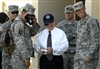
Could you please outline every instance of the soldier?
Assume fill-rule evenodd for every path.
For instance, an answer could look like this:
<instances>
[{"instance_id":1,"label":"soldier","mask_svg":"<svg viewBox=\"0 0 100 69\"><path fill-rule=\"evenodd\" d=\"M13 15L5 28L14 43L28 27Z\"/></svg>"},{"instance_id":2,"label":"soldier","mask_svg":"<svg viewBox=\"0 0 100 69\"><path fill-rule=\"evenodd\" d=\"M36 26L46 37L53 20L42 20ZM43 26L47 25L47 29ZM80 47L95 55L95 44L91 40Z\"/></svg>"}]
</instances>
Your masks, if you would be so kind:
<instances>
[{"instance_id":1,"label":"soldier","mask_svg":"<svg viewBox=\"0 0 100 69\"><path fill-rule=\"evenodd\" d=\"M7 14L3 12L0 12L0 43L2 41L2 35L3 37L1 25L7 21L6 19L8 18ZM0 61L0 69L2 69L2 45L0 44L0 58L1 56Z\"/></svg>"},{"instance_id":2,"label":"soldier","mask_svg":"<svg viewBox=\"0 0 100 69\"><path fill-rule=\"evenodd\" d=\"M20 15L16 18L11 26L12 35L15 43L16 47L11 56L11 62L13 69L29 69L30 63L30 57L34 56L33 55L33 50L34 52L33 47L33 46L32 42L31 37L36 35L36 34L39 30L40 27L38 23L37 24L37 20L34 13L35 9L34 6L33 6L28 3L24 6L24 7Z\"/></svg>"},{"instance_id":3,"label":"soldier","mask_svg":"<svg viewBox=\"0 0 100 69\"><path fill-rule=\"evenodd\" d=\"M64 68L62 69L73 69L74 67L74 63L73 58L75 53L76 47L76 38L74 36L76 33L77 26L77 22L78 21L74 20L74 11L72 7L72 5L69 5L65 7L65 13L64 11L66 19L57 24L57 28L58 27L64 31L65 32L68 39L69 44L69 48L68 51L65 52L63 56L64 64Z\"/></svg>"},{"instance_id":4,"label":"soldier","mask_svg":"<svg viewBox=\"0 0 100 69\"><path fill-rule=\"evenodd\" d=\"M75 13L82 19L78 22L77 31L77 36L78 38L76 44L77 44L76 47L76 53L74 57L74 69L96 69L98 61L99 55L99 24L98 20L88 15L85 10L85 6L84 6L82 1L75 3L73 6Z\"/></svg>"},{"instance_id":5,"label":"soldier","mask_svg":"<svg viewBox=\"0 0 100 69\"><path fill-rule=\"evenodd\" d=\"M2 30L5 34L5 30L10 26L14 19L18 16L18 11L19 13L18 8L18 6L16 5L9 5L8 8L8 13L9 19L8 17L9 20L3 24L2 25ZM10 61L10 55L8 53L4 52L4 48L2 54L2 69L12 69ZM6 18L6 20L7 20L7 19Z\"/></svg>"}]
</instances>

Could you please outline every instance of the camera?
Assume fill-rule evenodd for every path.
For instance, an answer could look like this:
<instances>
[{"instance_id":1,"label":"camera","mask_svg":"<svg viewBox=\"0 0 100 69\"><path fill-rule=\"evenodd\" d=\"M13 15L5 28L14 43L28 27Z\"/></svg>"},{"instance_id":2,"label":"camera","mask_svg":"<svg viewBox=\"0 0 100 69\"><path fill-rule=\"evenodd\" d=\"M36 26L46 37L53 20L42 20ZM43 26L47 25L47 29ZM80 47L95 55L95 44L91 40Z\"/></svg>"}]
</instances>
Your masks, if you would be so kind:
<instances>
[{"instance_id":1,"label":"camera","mask_svg":"<svg viewBox=\"0 0 100 69\"><path fill-rule=\"evenodd\" d=\"M42 49L42 53L46 53L48 51L46 49Z\"/></svg>"},{"instance_id":2,"label":"camera","mask_svg":"<svg viewBox=\"0 0 100 69\"><path fill-rule=\"evenodd\" d=\"M35 15L26 14L28 15L25 16L26 21L30 24L28 25L31 25L35 22L33 22Z\"/></svg>"}]
</instances>

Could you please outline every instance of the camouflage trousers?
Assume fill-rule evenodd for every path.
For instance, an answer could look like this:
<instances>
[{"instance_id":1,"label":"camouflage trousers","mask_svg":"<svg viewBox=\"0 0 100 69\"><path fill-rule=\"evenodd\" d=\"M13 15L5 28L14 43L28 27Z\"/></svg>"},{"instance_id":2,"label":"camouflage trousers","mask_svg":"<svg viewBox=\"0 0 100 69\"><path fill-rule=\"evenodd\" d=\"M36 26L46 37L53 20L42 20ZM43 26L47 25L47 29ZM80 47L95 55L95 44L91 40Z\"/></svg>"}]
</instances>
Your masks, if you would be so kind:
<instances>
[{"instance_id":1,"label":"camouflage trousers","mask_svg":"<svg viewBox=\"0 0 100 69\"><path fill-rule=\"evenodd\" d=\"M90 62L82 64L82 61L84 60L78 60L80 61L76 60L78 61L74 61L74 69L96 69L98 62L98 60L94 59L96 60L90 60Z\"/></svg>"},{"instance_id":2,"label":"camouflage trousers","mask_svg":"<svg viewBox=\"0 0 100 69\"><path fill-rule=\"evenodd\" d=\"M14 50L13 54L12 52L11 60L11 64L13 69L28 69L30 68L25 65L25 61L23 59L21 55L18 51Z\"/></svg>"},{"instance_id":3,"label":"camouflage trousers","mask_svg":"<svg viewBox=\"0 0 100 69\"><path fill-rule=\"evenodd\" d=\"M2 55L2 69L13 69L11 65L10 58L11 58L9 54L4 52L3 50Z\"/></svg>"},{"instance_id":4,"label":"camouflage trousers","mask_svg":"<svg viewBox=\"0 0 100 69\"><path fill-rule=\"evenodd\" d=\"M65 53L63 56L63 60L64 64L62 65L64 65L63 69L74 69L74 61L73 60L74 54L69 54Z\"/></svg>"}]
</instances>

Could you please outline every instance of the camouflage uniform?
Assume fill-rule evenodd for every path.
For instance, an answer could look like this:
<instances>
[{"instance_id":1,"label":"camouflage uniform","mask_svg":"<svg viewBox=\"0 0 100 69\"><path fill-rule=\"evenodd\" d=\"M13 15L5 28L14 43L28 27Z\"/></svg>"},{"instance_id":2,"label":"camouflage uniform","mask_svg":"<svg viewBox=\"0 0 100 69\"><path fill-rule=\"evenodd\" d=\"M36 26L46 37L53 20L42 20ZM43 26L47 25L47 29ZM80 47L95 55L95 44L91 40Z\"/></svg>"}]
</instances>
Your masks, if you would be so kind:
<instances>
[{"instance_id":1,"label":"camouflage uniform","mask_svg":"<svg viewBox=\"0 0 100 69\"><path fill-rule=\"evenodd\" d=\"M75 38L72 36L76 34L77 25L77 21L75 20L73 20L73 21L69 23L65 20L61 21L59 24L58 22L58 27L59 25L61 29L65 32L68 39L69 45L69 49L65 52L63 56L64 64L64 68L62 69L73 69L74 67L74 63L73 58L75 53L76 47L76 38ZM69 5L65 7L65 13L68 12L73 12L73 10L72 5Z\"/></svg>"},{"instance_id":2,"label":"camouflage uniform","mask_svg":"<svg viewBox=\"0 0 100 69\"><path fill-rule=\"evenodd\" d=\"M19 15L14 21L12 25L11 26L12 33L13 35L14 41L16 45L16 47L13 53L12 52L11 61L13 69L29 69L25 64L25 59L32 57L33 53L34 49L33 51L33 46L31 38L31 36L37 35L36 34L38 31L40 27L37 23L35 27L33 24L31 28L29 25L28 26L26 22L22 20L22 17L21 19ZM33 14L34 10L33 6L29 5L31 4L25 4L27 5L23 8L29 13L27 14Z\"/></svg>"},{"instance_id":3,"label":"camouflage uniform","mask_svg":"<svg viewBox=\"0 0 100 69\"><path fill-rule=\"evenodd\" d=\"M1 26L5 21L6 23L6 21L8 17L6 13L2 12L0 12L0 31L1 29L2 31L2 26ZM0 69L2 69L2 54L3 48L2 50L2 45L0 43ZM4 36L4 33L1 31L0 32L0 41L1 43ZM3 57L3 59L4 59L4 58Z\"/></svg>"},{"instance_id":4,"label":"camouflage uniform","mask_svg":"<svg viewBox=\"0 0 100 69\"><path fill-rule=\"evenodd\" d=\"M2 56L2 69L14 69L11 67L10 56L9 54L4 52L4 51L3 49ZM11 26L11 22L9 20L3 24L2 25L2 30L3 32L7 29L10 24ZM18 12L18 6L14 5L10 5L8 8L9 12L16 11L17 10ZM2 38L3 40L5 36L3 36ZM4 33L3 33L4 35L6 34Z\"/></svg>"},{"instance_id":5,"label":"camouflage uniform","mask_svg":"<svg viewBox=\"0 0 100 69\"><path fill-rule=\"evenodd\" d=\"M100 67L100 47L99 48L99 58L98 65L96 69L99 69ZM99 25L99 35L100 33L100 23ZM99 41L100 41L100 34L99 36ZM99 43L99 47L100 45L100 43L100 42Z\"/></svg>"},{"instance_id":6,"label":"camouflage uniform","mask_svg":"<svg viewBox=\"0 0 100 69\"><path fill-rule=\"evenodd\" d=\"M76 45L77 43L76 48L76 53L74 57L74 62L75 60L74 65L74 69L96 69L98 61L99 53L99 24L98 20L88 15L87 15L85 19L86 20L81 20L78 22L77 31L77 37L78 37L77 41ZM81 2L77 2L79 3L75 3L73 6L75 11L79 9L82 9L83 7L83 3ZM86 63L83 63L83 59L86 57L89 57L90 59L90 61Z\"/></svg>"},{"instance_id":7,"label":"camouflage uniform","mask_svg":"<svg viewBox=\"0 0 100 69\"><path fill-rule=\"evenodd\" d=\"M2 69L12 69L10 62L10 55L9 54L4 52L4 51L3 49L2 56ZM9 21L8 21L2 25L2 29L4 32L6 28L7 29L10 24L11 26L11 22ZM3 36L3 40L4 38L6 36ZM6 34L4 33L3 33L4 35Z\"/></svg>"}]
</instances>

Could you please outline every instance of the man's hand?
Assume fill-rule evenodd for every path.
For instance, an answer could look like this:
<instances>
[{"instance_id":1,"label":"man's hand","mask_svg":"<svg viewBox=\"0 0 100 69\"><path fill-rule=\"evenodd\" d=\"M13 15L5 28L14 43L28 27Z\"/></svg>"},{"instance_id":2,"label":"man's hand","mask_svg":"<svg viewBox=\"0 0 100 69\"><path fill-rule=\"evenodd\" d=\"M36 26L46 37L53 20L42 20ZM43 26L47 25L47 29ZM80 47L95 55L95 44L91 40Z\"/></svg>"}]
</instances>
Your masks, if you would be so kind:
<instances>
[{"instance_id":1,"label":"man's hand","mask_svg":"<svg viewBox=\"0 0 100 69\"><path fill-rule=\"evenodd\" d=\"M53 51L52 47L48 47L47 49L47 51L48 49L47 54L51 54Z\"/></svg>"},{"instance_id":2,"label":"man's hand","mask_svg":"<svg viewBox=\"0 0 100 69\"><path fill-rule=\"evenodd\" d=\"M41 53L45 55L47 54L47 50L46 49L41 47L40 50Z\"/></svg>"},{"instance_id":3,"label":"man's hand","mask_svg":"<svg viewBox=\"0 0 100 69\"><path fill-rule=\"evenodd\" d=\"M90 58L89 57L85 57L83 61L83 65L84 63L88 63L90 60Z\"/></svg>"},{"instance_id":4,"label":"man's hand","mask_svg":"<svg viewBox=\"0 0 100 69\"><path fill-rule=\"evenodd\" d=\"M25 59L25 64L28 68L30 65L30 58L26 58L28 59Z\"/></svg>"}]
</instances>

